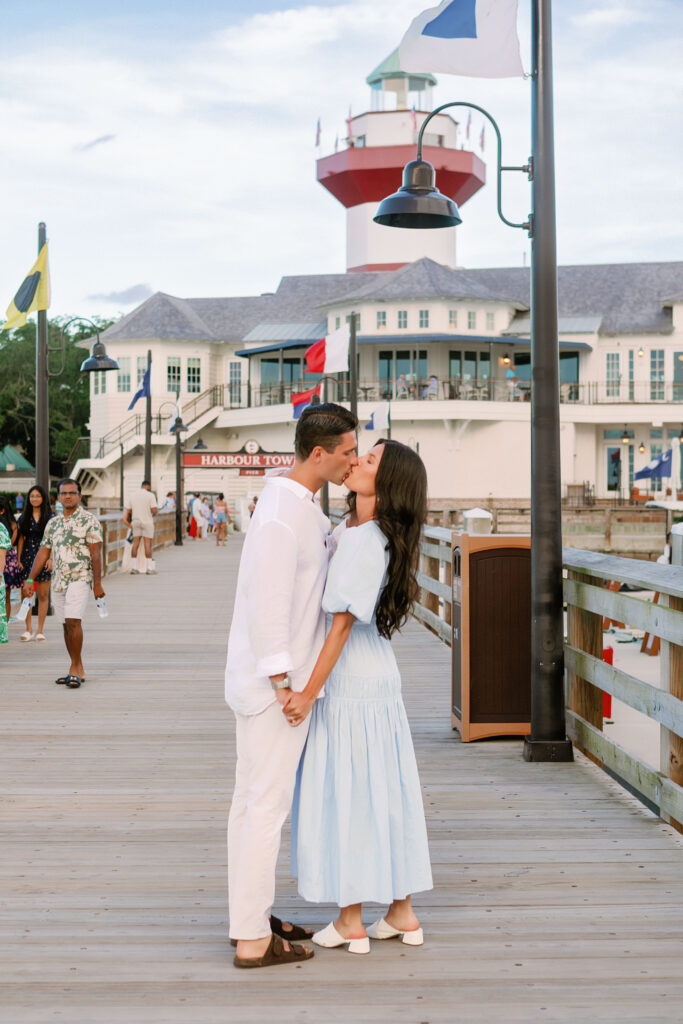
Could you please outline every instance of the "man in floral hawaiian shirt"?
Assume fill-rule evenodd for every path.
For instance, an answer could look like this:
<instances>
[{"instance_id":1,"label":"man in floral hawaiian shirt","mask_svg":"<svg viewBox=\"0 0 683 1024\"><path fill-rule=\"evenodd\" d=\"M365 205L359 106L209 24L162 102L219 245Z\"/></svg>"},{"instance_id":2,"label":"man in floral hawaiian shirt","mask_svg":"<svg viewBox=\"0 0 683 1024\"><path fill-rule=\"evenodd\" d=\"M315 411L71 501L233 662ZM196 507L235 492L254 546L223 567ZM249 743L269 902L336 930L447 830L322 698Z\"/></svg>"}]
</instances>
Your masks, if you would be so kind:
<instances>
[{"instance_id":1,"label":"man in floral hawaiian shirt","mask_svg":"<svg viewBox=\"0 0 683 1024\"><path fill-rule=\"evenodd\" d=\"M33 591L33 582L52 553L52 599L56 617L63 625L65 644L71 660L68 675L57 678L56 682L77 689L86 678L81 657L83 639L82 620L91 590L96 598L104 597L101 581L101 563L102 533L100 524L96 517L80 506L81 486L76 480L62 479L58 486L58 497L63 506L63 514L53 517L46 526L41 545L24 586L24 595L29 596Z\"/></svg>"}]
</instances>

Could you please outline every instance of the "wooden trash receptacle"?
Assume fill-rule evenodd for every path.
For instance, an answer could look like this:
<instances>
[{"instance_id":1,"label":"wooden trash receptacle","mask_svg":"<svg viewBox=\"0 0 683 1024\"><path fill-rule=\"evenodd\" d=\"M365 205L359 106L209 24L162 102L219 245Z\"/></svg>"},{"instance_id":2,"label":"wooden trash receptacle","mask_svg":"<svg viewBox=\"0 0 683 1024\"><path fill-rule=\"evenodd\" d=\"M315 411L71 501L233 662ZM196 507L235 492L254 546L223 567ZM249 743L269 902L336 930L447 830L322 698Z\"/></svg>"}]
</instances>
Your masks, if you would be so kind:
<instances>
[{"instance_id":1,"label":"wooden trash receptacle","mask_svg":"<svg viewBox=\"0 0 683 1024\"><path fill-rule=\"evenodd\" d=\"M452 727L458 730L464 742L499 735L527 735L530 731L531 628L531 537L514 535L470 535L466 533L454 533L452 543Z\"/></svg>"}]
</instances>

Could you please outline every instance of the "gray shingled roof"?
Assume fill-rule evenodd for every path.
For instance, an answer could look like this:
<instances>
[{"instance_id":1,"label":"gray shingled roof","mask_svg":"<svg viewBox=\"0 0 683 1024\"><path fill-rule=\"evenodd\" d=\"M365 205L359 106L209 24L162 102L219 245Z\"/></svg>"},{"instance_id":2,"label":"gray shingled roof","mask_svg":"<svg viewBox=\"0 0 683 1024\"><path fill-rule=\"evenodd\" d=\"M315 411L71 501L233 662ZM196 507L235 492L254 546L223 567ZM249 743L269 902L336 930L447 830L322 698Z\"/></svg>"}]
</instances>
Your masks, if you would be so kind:
<instances>
[{"instance_id":1,"label":"gray shingled roof","mask_svg":"<svg viewBox=\"0 0 683 1024\"><path fill-rule=\"evenodd\" d=\"M581 316L594 315L602 318L600 335L652 333L670 333L672 329L671 310L662 306L667 296L680 292L683 285L683 262L663 263L603 264L558 267L559 314L566 316ZM502 268L471 271L493 291L502 294L515 294L521 302L529 302L529 268ZM514 320L510 325L511 330L516 329Z\"/></svg>"},{"instance_id":2,"label":"gray shingled roof","mask_svg":"<svg viewBox=\"0 0 683 1024\"><path fill-rule=\"evenodd\" d=\"M512 301L519 305L519 301L514 297L492 291L489 286L477 277L480 272L449 268L428 258L424 258L388 273L374 274L375 280L363 282L352 294L337 299L329 305L350 301L442 298L457 299L482 299L490 301ZM528 304L522 303L521 308L528 309Z\"/></svg>"},{"instance_id":3,"label":"gray shingled roof","mask_svg":"<svg viewBox=\"0 0 683 1024\"><path fill-rule=\"evenodd\" d=\"M133 338L150 338L166 337L185 340L216 340L216 336L207 326L206 322L193 310L191 302L159 292L153 295L140 306L108 329L102 336L106 340L115 340Z\"/></svg>"},{"instance_id":4,"label":"gray shingled roof","mask_svg":"<svg viewBox=\"0 0 683 1024\"><path fill-rule=\"evenodd\" d=\"M315 322L294 323L268 322L259 323L243 337L243 343L247 344L252 342L289 341L315 341L325 336L327 325L325 320Z\"/></svg>"},{"instance_id":5,"label":"gray shingled roof","mask_svg":"<svg viewBox=\"0 0 683 1024\"><path fill-rule=\"evenodd\" d=\"M511 302L519 306L521 323L528 319L529 295L529 268L504 268L461 270L445 267L426 258L395 271L293 276L282 279L276 293L247 297L181 299L158 292L103 334L104 340L161 338L239 343L260 323L318 323L322 309L342 302L418 298L480 299ZM671 333L672 327L671 307L663 304L683 293L683 262L616 264L559 267L558 273L560 317L599 318L601 334ZM516 319L508 329L517 330Z\"/></svg>"},{"instance_id":6,"label":"gray shingled roof","mask_svg":"<svg viewBox=\"0 0 683 1024\"><path fill-rule=\"evenodd\" d=\"M568 316L558 315L558 333L563 334L593 334L599 331L601 324L601 316ZM502 332L503 335L512 335L519 334L526 335L530 334L531 320L530 315L523 315L515 318L512 322L514 326Z\"/></svg>"}]
</instances>

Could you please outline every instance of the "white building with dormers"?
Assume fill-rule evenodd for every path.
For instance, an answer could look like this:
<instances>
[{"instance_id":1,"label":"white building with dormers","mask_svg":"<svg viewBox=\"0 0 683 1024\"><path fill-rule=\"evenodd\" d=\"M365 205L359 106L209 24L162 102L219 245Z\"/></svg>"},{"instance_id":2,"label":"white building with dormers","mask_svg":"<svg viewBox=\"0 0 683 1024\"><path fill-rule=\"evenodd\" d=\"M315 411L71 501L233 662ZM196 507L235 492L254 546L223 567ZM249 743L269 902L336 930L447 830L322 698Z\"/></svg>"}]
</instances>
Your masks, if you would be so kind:
<instances>
[{"instance_id":1,"label":"white building with dormers","mask_svg":"<svg viewBox=\"0 0 683 1024\"><path fill-rule=\"evenodd\" d=\"M417 130L428 109L432 76L401 76L392 55L368 77L373 99L370 110L350 120L344 149L318 161L318 180L344 205L347 218L347 273L283 277L276 292L247 297L181 298L157 292L101 336L120 371L91 375L90 440L72 470L95 505L115 505L120 497L120 468L124 457L126 492L142 481L145 401L127 411L152 353L152 485L158 496L175 489L175 441L167 428L178 398L188 432L184 437L184 491L225 492L232 509L244 513L248 498L262 487L264 466L281 464L293 451L292 393L311 389L318 378L305 372L304 351L355 314L358 338L360 450L370 447L377 435L363 429L375 407L389 401L392 437L418 447L427 467L431 500L437 505L455 500L527 502L530 492L530 412L529 269L523 268L463 269L455 264L456 231L400 231L371 223L376 201L400 185L400 167L413 156ZM683 262L559 267L558 279L562 483L566 494L605 499L631 496L635 473L680 435L683 427ZM444 114L426 139L425 157L437 167L437 185L447 181L461 205L484 183L486 167L468 148L458 123ZM348 401L348 380L341 374L325 384L329 400Z\"/></svg>"},{"instance_id":2,"label":"white building with dormers","mask_svg":"<svg viewBox=\"0 0 683 1024\"><path fill-rule=\"evenodd\" d=\"M175 441L167 430L178 388L188 455L200 437L207 448L196 452L194 459L255 448L274 453L291 453L294 433L291 394L312 387L318 378L305 372L304 352L315 341L355 312L358 335L359 416L362 428L378 404L389 400L393 437L418 447L428 469L430 493L433 500L494 498L526 501L530 492L530 414L529 271L522 268L466 270L448 268L424 258L394 271L283 277L276 293L244 298L182 299L157 293L101 336L121 370L92 376L90 452L74 466L85 492L98 501L118 497L121 450L126 461L126 486L137 487L142 479L143 458L131 453L144 443L144 400L126 411L146 366L148 349L152 352L153 488L158 494L175 489ZM561 267L559 272L560 395L562 486L587 483L599 499L630 495L635 472L680 434L683 424L683 262ZM185 467L185 490L224 491L233 508L263 485L251 464L230 468ZM347 380L327 381L328 398L348 399ZM375 435L360 429L360 448L369 447Z\"/></svg>"}]
</instances>

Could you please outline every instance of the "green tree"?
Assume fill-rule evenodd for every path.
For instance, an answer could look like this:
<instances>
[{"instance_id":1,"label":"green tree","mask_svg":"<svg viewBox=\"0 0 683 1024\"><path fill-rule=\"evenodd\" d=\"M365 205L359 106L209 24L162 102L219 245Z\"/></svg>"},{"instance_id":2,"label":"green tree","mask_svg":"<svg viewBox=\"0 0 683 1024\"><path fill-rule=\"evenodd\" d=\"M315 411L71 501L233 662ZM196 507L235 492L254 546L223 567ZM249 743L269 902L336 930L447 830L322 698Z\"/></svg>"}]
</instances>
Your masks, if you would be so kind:
<instances>
[{"instance_id":1,"label":"green tree","mask_svg":"<svg viewBox=\"0 0 683 1024\"><path fill-rule=\"evenodd\" d=\"M10 332L0 332L0 448L6 444L22 447L35 465L35 364L36 322L29 322L24 326ZM56 475L61 475L63 462L67 459L78 437L88 435L86 424L89 418L89 374L80 374L80 365L87 356L87 350L75 346L77 342L94 336L93 328L87 323L77 321L64 332L64 371L60 376L50 377L48 386L50 453L50 472ZM71 318L67 316L48 320L49 364L51 372L57 372L61 365L62 327ZM101 332L116 321L93 316L93 321Z\"/></svg>"}]
</instances>

